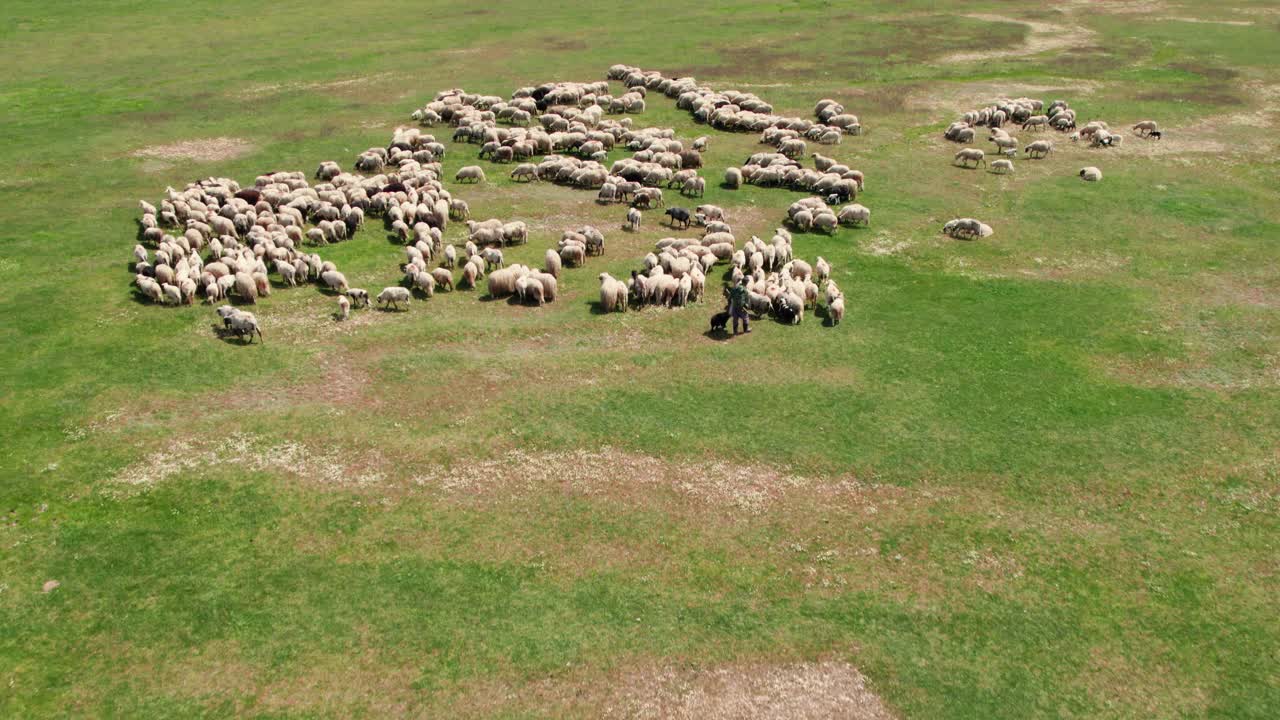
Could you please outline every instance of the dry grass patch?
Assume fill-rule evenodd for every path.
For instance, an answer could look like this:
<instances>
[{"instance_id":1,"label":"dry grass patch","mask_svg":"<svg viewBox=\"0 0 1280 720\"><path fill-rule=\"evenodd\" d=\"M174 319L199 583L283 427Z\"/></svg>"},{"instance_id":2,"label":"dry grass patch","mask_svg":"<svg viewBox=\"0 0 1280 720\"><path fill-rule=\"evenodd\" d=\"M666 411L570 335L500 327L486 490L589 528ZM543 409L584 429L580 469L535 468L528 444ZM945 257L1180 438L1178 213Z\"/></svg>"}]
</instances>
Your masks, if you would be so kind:
<instances>
[{"instance_id":1,"label":"dry grass patch","mask_svg":"<svg viewBox=\"0 0 1280 720\"><path fill-rule=\"evenodd\" d=\"M940 59L941 63L954 63L984 61L1002 58L1012 58L1027 57L1047 52L1079 47L1091 44L1095 34L1092 30L1078 25L1070 25L1026 20L994 14L967 14L963 17L995 23L1011 23L1025 25L1030 29L1028 35L1022 46L1002 49L990 48L949 54Z\"/></svg>"},{"instance_id":2,"label":"dry grass patch","mask_svg":"<svg viewBox=\"0 0 1280 720\"><path fill-rule=\"evenodd\" d=\"M181 141L167 144L148 146L134 151L131 156L154 161L173 162L189 161L202 162L214 162L231 160L244 156L255 148L250 141L238 138L219 137L208 139Z\"/></svg>"},{"instance_id":3,"label":"dry grass patch","mask_svg":"<svg viewBox=\"0 0 1280 720\"><path fill-rule=\"evenodd\" d=\"M891 720L894 716L858 670L847 662L830 660L813 662L746 662L707 666L662 664L632 665L601 676L580 674L547 680L532 686L487 688L471 701L457 703L465 715L473 717L491 716L505 710L523 708L557 717L714 720L811 720L840 718L850 720Z\"/></svg>"}]
</instances>

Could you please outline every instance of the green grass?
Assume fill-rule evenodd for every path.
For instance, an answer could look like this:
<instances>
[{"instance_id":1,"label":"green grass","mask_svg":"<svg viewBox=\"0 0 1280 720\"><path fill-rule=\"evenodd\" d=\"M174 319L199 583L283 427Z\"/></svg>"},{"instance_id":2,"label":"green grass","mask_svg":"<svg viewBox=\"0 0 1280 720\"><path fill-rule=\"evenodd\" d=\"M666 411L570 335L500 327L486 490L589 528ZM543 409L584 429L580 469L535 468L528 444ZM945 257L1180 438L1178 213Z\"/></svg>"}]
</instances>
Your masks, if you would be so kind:
<instances>
[{"instance_id":1,"label":"green grass","mask_svg":"<svg viewBox=\"0 0 1280 720\"><path fill-rule=\"evenodd\" d=\"M365 1L349 4L227 2L197 8L141 2L9 3L0 84L0 162L0 429L0 715L7 717L589 717L644 668L846 659L901 718L1270 718L1280 714L1276 558L1280 534L1275 237L1280 236L1275 154L1276 20L1267 3L1168 7L1168 16L1253 21L1253 25L1190 23L1145 15L976 3L737 3L626 8L591 3L415 6ZM813 314L794 329L761 319L750 337L722 343L703 336L713 307L596 315L597 273L626 274L667 230L648 212L640 233L621 233L622 211L593 204L591 194L548 185L516 187L496 164L483 187L449 185L482 217L527 220L534 236L507 259L534 264L565 228L592 222L607 232L608 254L563 277L561 299L537 311L458 292L335 325L332 298L311 288L277 291L257 307L268 342L247 347L214 338L209 307L158 308L136 300L128 282L137 201L201 177L350 163L445 86L497 94L551 79L596 80L615 61L697 76L717 86L751 83L782 112L807 116L818 97L840 98L868 129L830 152L867 173L871 228L795 238L799 257L826 256L849 300L845 323L829 329ZM1170 129L1161 147L1131 137L1115 152L1088 150L1055 135L1056 153L1005 176L953 168L939 131L958 113L1006 93L1060 98L1119 129L1151 116ZM455 492L439 479L511 453L599 452L606 458L658 457L681 482L626 486L624 470L601 470L586 490L556 481ZM738 237L770 234L798 193L718 187L723 168L762 148L755 136L709 132L659 96L636 124L673 126L683 139L709 133L706 201L726 206ZM399 281L400 250L376 221L349 242L321 250L357 284L374 290ZM1087 28L1088 46L983 62L947 63L948 52L1018 45L1027 26L967 17L980 12ZM715 493L715 462L809 478L750 510ZM242 137L254 146L246 156L205 163L142 160L139 147L210 137ZM942 239L940 223L961 214L982 217L997 235L971 244ZM166 455L192 461L150 488L127 487L117 479ZM473 160L477 147L451 144L445 173ZM300 472L254 459L285 446ZM1088 163L1105 171L1097 186L1074 177Z\"/></svg>"}]
</instances>

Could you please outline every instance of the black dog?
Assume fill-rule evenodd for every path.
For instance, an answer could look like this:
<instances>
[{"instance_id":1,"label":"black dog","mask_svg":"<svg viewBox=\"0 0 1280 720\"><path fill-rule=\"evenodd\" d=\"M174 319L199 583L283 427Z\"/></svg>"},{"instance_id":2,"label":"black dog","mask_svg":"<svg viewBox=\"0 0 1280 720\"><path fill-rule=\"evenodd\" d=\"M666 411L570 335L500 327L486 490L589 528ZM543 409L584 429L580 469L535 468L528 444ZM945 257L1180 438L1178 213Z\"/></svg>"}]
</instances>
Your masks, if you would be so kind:
<instances>
[{"instance_id":1,"label":"black dog","mask_svg":"<svg viewBox=\"0 0 1280 720\"><path fill-rule=\"evenodd\" d=\"M716 314L711 317L710 326L711 331L717 331L724 332L726 328L727 324L730 319L730 314L727 310Z\"/></svg>"},{"instance_id":2,"label":"black dog","mask_svg":"<svg viewBox=\"0 0 1280 720\"><path fill-rule=\"evenodd\" d=\"M1162 138L1162 132L1158 130L1154 130L1148 134L1148 138L1159 140Z\"/></svg>"}]
</instances>

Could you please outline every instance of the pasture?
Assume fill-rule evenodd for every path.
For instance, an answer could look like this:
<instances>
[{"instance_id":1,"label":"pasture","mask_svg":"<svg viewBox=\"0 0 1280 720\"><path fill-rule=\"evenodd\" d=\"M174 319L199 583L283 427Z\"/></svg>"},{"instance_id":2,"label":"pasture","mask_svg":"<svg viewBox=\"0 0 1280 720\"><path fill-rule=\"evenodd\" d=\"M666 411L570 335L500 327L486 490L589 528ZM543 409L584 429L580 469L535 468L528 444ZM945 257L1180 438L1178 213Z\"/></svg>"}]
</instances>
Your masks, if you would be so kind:
<instances>
[{"instance_id":1,"label":"pasture","mask_svg":"<svg viewBox=\"0 0 1280 720\"><path fill-rule=\"evenodd\" d=\"M0 36L0 160L0 547L0 717L452 717L1273 718L1280 715L1280 350L1278 128L1280 121L1280 15L1272 2L866 3L502 3L44 3L10 0ZM563 274L556 302L529 308L469 291L440 292L400 313L361 309L337 323L333 298L310 286L276 290L256 306L264 343L218 338L211 305L157 306L136 294L128 254L137 237L138 201L213 175L251 184L263 172L351 164L445 87L509 98L514 88L552 81L598 82L615 62L759 94L781 114L811 118L818 98L833 97L861 119L863 133L819 150L865 173L870 226L794 235L795 257L826 257L846 298L843 323L755 321L748 337L709 336L727 265L710 272L705 303L601 314L598 273L624 278L670 229L651 210L635 233L621 231L626 206L596 204L594 191L515 181L442 126L445 187L470 203L473 217L526 221L530 242L505 249L507 261L536 265L565 229L592 223L608 236L607 253ZM1055 152L1003 174L955 166L943 130L964 111L1019 95L1069 101L1082 120L1102 119L1127 137L1119 148L1095 149L1048 130ZM722 171L765 149L756 133L717 133L654 92L635 126L672 127L683 141L707 134L705 198L669 204L723 206L738 238L771 236L803 193L764 187L721 188ZM353 238L318 250L371 292L401 282L402 244L374 217ZM940 233L944 221L967 215L992 225L994 236L961 242ZM1158 119L1165 137L1148 141L1128 131L1139 120ZM477 163L487 182L459 186L453 171ZM1101 183L1076 176L1085 165L1102 169ZM462 244L466 227L451 224L445 241Z\"/></svg>"}]
</instances>

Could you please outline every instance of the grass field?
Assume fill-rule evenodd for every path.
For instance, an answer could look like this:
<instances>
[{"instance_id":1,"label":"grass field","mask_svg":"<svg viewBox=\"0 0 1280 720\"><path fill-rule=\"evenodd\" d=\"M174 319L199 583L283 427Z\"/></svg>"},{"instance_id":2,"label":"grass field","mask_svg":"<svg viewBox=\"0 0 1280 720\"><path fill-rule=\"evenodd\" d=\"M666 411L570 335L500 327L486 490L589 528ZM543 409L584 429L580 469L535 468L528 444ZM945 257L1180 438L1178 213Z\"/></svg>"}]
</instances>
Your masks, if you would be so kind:
<instances>
[{"instance_id":1,"label":"grass field","mask_svg":"<svg viewBox=\"0 0 1280 720\"><path fill-rule=\"evenodd\" d=\"M729 717L770 677L808 677L790 709L829 700L843 717L871 717L838 698L852 666L894 718L1277 718L1280 714L1280 308L1279 15L1273 2L864 3L418 3L55 3L9 0L0 34L0 375L0 717ZM829 258L850 307L843 325L758 323L752 335L722 343L703 334L714 305L603 316L593 311L599 271L625 274L666 230L648 213L640 233L621 233L622 211L562 186L517 187L489 163L490 184L455 189L477 216L526 220L534 236L508 258L533 263L564 229L591 222L607 230L609 254L567 274L561 299L540 310L481 300L481 293L441 294L402 313L363 312L335 324L332 299L311 287L277 292L257 307L267 342L248 346L215 338L209 306L163 308L135 299L128 266L138 202L201 177L350 164L443 87L497 94L548 80L598 81L616 61L757 92L784 113L808 117L817 98L839 98L867 129L832 152L866 174L871 228L796 237L797 256ZM1117 128L1154 117L1167 136L1102 152L1055 139L1059 151L1008 176L954 168L940 131L962 111L1021 94L1058 99ZM775 189L721 190L722 169L763 148L754 135L711 133L706 201L726 206L737 236L770 235L797 194ZM401 252L373 222L353 240L322 251L358 285L375 290L398 281ZM685 139L709 132L658 95L635 123L673 127ZM967 214L995 226L994 237L964 244L938 234L942 221ZM476 147L450 144L445 173L475 161ZM226 138L197 161L166 146ZM1078 181L1082 165L1102 167L1103 183Z\"/></svg>"}]
</instances>

